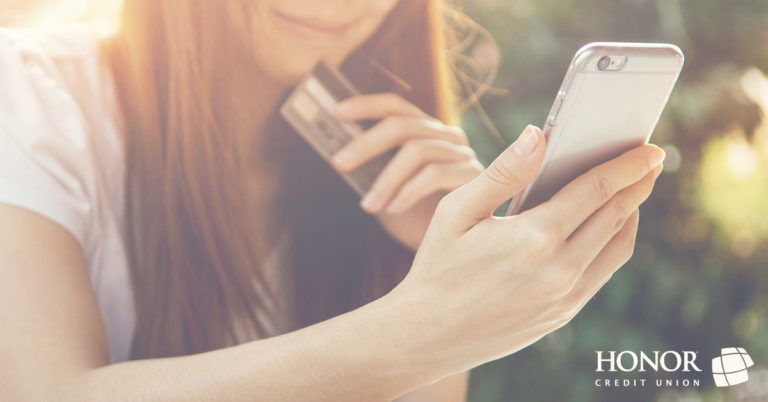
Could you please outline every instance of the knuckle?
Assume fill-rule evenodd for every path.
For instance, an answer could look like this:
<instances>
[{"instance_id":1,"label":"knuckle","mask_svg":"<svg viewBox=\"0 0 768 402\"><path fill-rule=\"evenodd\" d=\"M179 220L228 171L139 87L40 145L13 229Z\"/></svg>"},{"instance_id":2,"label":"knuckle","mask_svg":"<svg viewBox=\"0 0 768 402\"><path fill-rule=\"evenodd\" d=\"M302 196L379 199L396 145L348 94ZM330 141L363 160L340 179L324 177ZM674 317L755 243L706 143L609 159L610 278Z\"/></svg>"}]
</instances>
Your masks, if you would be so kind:
<instances>
[{"instance_id":1,"label":"knuckle","mask_svg":"<svg viewBox=\"0 0 768 402\"><path fill-rule=\"evenodd\" d=\"M398 133L398 134L404 130L405 126L404 120L400 117L391 117L386 119L382 122L383 128L385 128L384 132L391 133Z\"/></svg>"},{"instance_id":2,"label":"knuckle","mask_svg":"<svg viewBox=\"0 0 768 402\"><path fill-rule=\"evenodd\" d=\"M572 268L573 275L574 275L573 279L574 283L580 280L583 274L592 262L593 260L587 253L583 253L579 256L576 256L570 259Z\"/></svg>"},{"instance_id":3,"label":"knuckle","mask_svg":"<svg viewBox=\"0 0 768 402\"><path fill-rule=\"evenodd\" d=\"M556 329L562 327L566 325L572 320L573 316L568 315L564 314L555 321Z\"/></svg>"},{"instance_id":4,"label":"knuckle","mask_svg":"<svg viewBox=\"0 0 768 402\"><path fill-rule=\"evenodd\" d=\"M582 298L576 290L561 300L556 311L556 316L562 326L567 323L575 316L578 311Z\"/></svg>"},{"instance_id":5,"label":"knuckle","mask_svg":"<svg viewBox=\"0 0 768 402\"><path fill-rule=\"evenodd\" d=\"M611 204L610 214L613 222L612 227L613 233L619 232L624 226L627 221L628 216L628 212L624 202L616 198Z\"/></svg>"},{"instance_id":6,"label":"knuckle","mask_svg":"<svg viewBox=\"0 0 768 402\"><path fill-rule=\"evenodd\" d=\"M545 295L550 299L558 300L563 298L569 293L572 288L572 284L569 277L567 276L558 275L557 273L553 273L553 274L549 276L548 283L546 287ZM563 272L558 270L556 271Z\"/></svg>"},{"instance_id":7,"label":"knuckle","mask_svg":"<svg viewBox=\"0 0 768 402\"><path fill-rule=\"evenodd\" d=\"M592 286L587 286L585 287L580 287L574 291L569 302L569 309L565 312L566 317L570 320L574 318L585 306L590 299L591 299L592 295L595 290Z\"/></svg>"},{"instance_id":8,"label":"knuckle","mask_svg":"<svg viewBox=\"0 0 768 402\"><path fill-rule=\"evenodd\" d=\"M459 153L463 156L464 160L478 160L477 155L475 151L471 147L464 145L466 146L461 146L459 149Z\"/></svg>"},{"instance_id":9,"label":"knuckle","mask_svg":"<svg viewBox=\"0 0 768 402\"><path fill-rule=\"evenodd\" d=\"M559 310L553 312L550 316L551 318L546 327L547 332L553 332L559 329L567 324L571 320L566 316L559 314Z\"/></svg>"},{"instance_id":10,"label":"knuckle","mask_svg":"<svg viewBox=\"0 0 768 402\"><path fill-rule=\"evenodd\" d=\"M569 310L565 312L565 317L567 320L564 325L571 321L582 309L586 301L584 299L587 297L585 296L577 298L577 301L572 303Z\"/></svg>"},{"instance_id":11,"label":"knuckle","mask_svg":"<svg viewBox=\"0 0 768 402\"><path fill-rule=\"evenodd\" d=\"M414 159L423 157L425 152L425 148L426 148L424 144L418 141L407 141L401 148L400 152L406 157L410 159Z\"/></svg>"},{"instance_id":12,"label":"knuckle","mask_svg":"<svg viewBox=\"0 0 768 402\"><path fill-rule=\"evenodd\" d=\"M394 116L387 118L382 121L378 130L376 130L374 135L368 135L368 139L372 141L374 137L377 141L388 144L403 144L407 139L407 134L408 128L407 121L403 118ZM361 138L365 138L366 136L361 136Z\"/></svg>"},{"instance_id":13,"label":"knuckle","mask_svg":"<svg viewBox=\"0 0 768 402\"><path fill-rule=\"evenodd\" d=\"M468 145L468 138L465 132L461 127L452 125L448 125L446 128L448 133L460 144L464 145Z\"/></svg>"},{"instance_id":14,"label":"knuckle","mask_svg":"<svg viewBox=\"0 0 768 402\"><path fill-rule=\"evenodd\" d=\"M572 264L564 264L560 267L559 271L559 275L561 278L561 285L566 293L570 293L578 281L581 275L581 270L579 264L570 263Z\"/></svg>"},{"instance_id":15,"label":"knuckle","mask_svg":"<svg viewBox=\"0 0 768 402\"><path fill-rule=\"evenodd\" d=\"M556 313L556 320L558 325L561 326L566 325L575 315L578 305L575 297L567 297L559 307Z\"/></svg>"},{"instance_id":16,"label":"knuckle","mask_svg":"<svg viewBox=\"0 0 768 402\"><path fill-rule=\"evenodd\" d=\"M519 170L513 161L507 158L500 158L490 165L486 171L487 178L495 183L503 186L507 186L511 183L516 182L520 180L520 174Z\"/></svg>"},{"instance_id":17,"label":"knuckle","mask_svg":"<svg viewBox=\"0 0 768 402\"><path fill-rule=\"evenodd\" d=\"M552 324L559 327L561 320L567 318L567 313L569 309L568 305L569 301L567 298L563 300L558 300L556 304L550 309L548 313L552 320Z\"/></svg>"},{"instance_id":18,"label":"knuckle","mask_svg":"<svg viewBox=\"0 0 768 402\"><path fill-rule=\"evenodd\" d=\"M435 163L430 163L425 166L422 170L421 174L425 177L429 179L437 177L440 174L441 170L441 166Z\"/></svg>"},{"instance_id":19,"label":"knuckle","mask_svg":"<svg viewBox=\"0 0 768 402\"><path fill-rule=\"evenodd\" d=\"M451 192L446 195L439 200L437 205L435 214L446 214L453 215L453 212L459 208L459 202L458 197L456 192Z\"/></svg>"},{"instance_id":20,"label":"knuckle","mask_svg":"<svg viewBox=\"0 0 768 402\"><path fill-rule=\"evenodd\" d=\"M555 241L555 237L552 230L545 223L538 221L537 222L530 224L524 234L526 241L529 245L530 249L540 252L541 250L548 249Z\"/></svg>"},{"instance_id":21,"label":"knuckle","mask_svg":"<svg viewBox=\"0 0 768 402\"><path fill-rule=\"evenodd\" d=\"M529 242L531 249L535 249L537 253L545 253L549 255L553 254L559 245L565 238L562 234L563 230L562 225L557 222L553 222L545 218L537 217L533 219L530 215L527 218L527 230L520 232L524 237L524 242Z\"/></svg>"},{"instance_id":22,"label":"knuckle","mask_svg":"<svg viewBox=\"0 0 768 402\"><path fill-rule=\"evenodd\" d=\"M476 174L480 174L481 173L485 170L485 166L478 160L477 159L473 159L470 163L470 167Z\"/></svg>"},{"instance_id":23,"label":"knuckle","mask_svg":"<svg viewBox=\"0 0 768 402\"><path fill-rule=\"evenodd\" d=\"M412 131L409 118L404 117L392 117L393 127L393 135L396 140L401 142L406 140L413 134Z\"/></svg>"},{"instance_id":24,"label":"knuckle","mask_svg":"<svg viewBox=\"0 0 768 402\"><path fill-rule=\"evenodd\" d=\"M613 187L610 181L604 174L594 171L591 177L591 188L592 194L595 200L601 205L605 204L612 196L613 192Z\"/></svg>"}]
</instances>

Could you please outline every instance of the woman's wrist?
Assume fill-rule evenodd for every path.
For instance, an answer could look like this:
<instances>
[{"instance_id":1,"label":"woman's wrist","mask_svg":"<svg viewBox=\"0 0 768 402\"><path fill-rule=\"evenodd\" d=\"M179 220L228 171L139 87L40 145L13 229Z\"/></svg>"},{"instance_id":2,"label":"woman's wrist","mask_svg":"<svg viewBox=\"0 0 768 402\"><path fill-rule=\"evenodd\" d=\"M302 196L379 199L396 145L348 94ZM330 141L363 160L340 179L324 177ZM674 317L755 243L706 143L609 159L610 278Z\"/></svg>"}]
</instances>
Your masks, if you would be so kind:
<instances>
[{"instance_id":1,"label":"woman's wrist","mask_svg":"<svg viewBox=\"0 0 768 402\"><path fill-rule=\"evenodd\" d=\"M378 390L373 393L378 394L384 399L394 398L416 388L432 383L452 373L441 360L443 346L436 341L440 337L435 333L436 327L425 318L429 315L422 314L425 303L422 297L414 292L399 287L384 296L348 313L326 321L324 324L335 326L329 331L322 331L329 337L320 339L323 344L318 346L333 353L331 360L340 368L356 367L359 383L364 384L372 379L371 387ZM344 378L339 378L339 382L343 382Z\"/></svg>"},{"instance_id":2,"label":"woman's wrist","mask_svg":"<svg viewBox=\"0 0 768 402\"><path fill-rule=\"evenodd\" d=\"M412 312L423 310L415 305L422 303L416 293L397 290L356 309L290 333L245 344L232 350L233 355L241 355L245 350L251 363L237 368L253 386L253 376L268 370L273 378L281 378L290 392L275 387L274 392L281 392L281 400L305 399L310 394L314 400L354 400L389 401L412 390L434 382L452 373L444 370L438 359L440 352L434 345L432 331L423 320ZM273 382L257 387L263 389L280 385Z\"/></svg>"},{"instance_id":3,"label":"woman's wrist","mask_svg":"<svg viewBox=\"0 0 768 402\"><path fill-rule=\"evenodd\" d=\"M418 385L431 383L457 371L456 362L448 361L449 351L452 345L448 344L452 337L446 335L445 322L435 308L439 304L430 300L426 290L419 291L402 283L386 295L365 306L371 311L369 318L373 337L384 338L381 334L386 334L386 342L379 351L388 364L393 365L388 369L392 372L402 371L403 376L417 378L421 381Z\"/></svg>"}]
</instances>

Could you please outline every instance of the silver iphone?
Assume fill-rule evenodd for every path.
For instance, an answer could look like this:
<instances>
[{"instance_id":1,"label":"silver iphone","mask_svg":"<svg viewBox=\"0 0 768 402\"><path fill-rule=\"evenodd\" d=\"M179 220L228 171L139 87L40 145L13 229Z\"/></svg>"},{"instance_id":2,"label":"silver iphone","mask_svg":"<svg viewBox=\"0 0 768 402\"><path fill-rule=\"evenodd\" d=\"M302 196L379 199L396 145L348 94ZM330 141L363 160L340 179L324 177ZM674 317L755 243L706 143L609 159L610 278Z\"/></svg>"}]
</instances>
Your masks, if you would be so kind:
<instances>
[{"instance_id":1,"label":"silver iphone","mask_svg":"<svg viewBox=\"0 0 768 402\"><path fill-rule=\"evenodd\" d=\"M586 45L577 52L572 61L543 128L548 141L542 168L532 183L512 200L506 215L517 214L548 200L562 187L589 169L648 141L666 104L681 71L684 61L683 53L677 46L668 44L598 42Z\"/></svg>"}]
</instances>

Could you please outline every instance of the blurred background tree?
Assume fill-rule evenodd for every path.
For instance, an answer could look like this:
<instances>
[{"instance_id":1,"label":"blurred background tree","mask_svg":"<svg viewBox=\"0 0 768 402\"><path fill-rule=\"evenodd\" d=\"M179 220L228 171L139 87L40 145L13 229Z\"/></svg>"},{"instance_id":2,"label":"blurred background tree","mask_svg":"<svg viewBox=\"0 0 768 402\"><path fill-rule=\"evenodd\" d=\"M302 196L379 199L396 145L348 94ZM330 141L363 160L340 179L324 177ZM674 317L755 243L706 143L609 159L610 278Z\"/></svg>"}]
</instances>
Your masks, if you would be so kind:
<instances>
[{"instance_id":1,"label":"blurred background tree","mask_svg":"<svg viewBox=\"0 0 768 402\"><path fill-rule=\"evenodd\" d=\"M686 55L686 65L652 140L668 151L665 169L652 196L641 209L641 223L634 256L571 323L524 350L473 370L469 401L708 401L737 400L768 401L768 145L768 81L763 73L768 70L768 0L478 0L463 2L463 10L493 35L497 48L480 35L466 52L480 74L490 71L492 60L502 59L493 90L482 97L480 102L506 143L512 142L527 123L542 125L572 56L581 45L594 41L671 42L679 45ZM641 378L628 375L596 376L596 350L697 350L702 371L700 387L671 387L603 388L593 385L598 378ZM756 362L747 385L716 389L710 375L710 360L727 346L744 346ZM502 147L483 122L483 114L471 109L465 115L465 128L485 162L492 160ZM659 377L646 372L649 382Z\"/></svg>"}]
</instances>

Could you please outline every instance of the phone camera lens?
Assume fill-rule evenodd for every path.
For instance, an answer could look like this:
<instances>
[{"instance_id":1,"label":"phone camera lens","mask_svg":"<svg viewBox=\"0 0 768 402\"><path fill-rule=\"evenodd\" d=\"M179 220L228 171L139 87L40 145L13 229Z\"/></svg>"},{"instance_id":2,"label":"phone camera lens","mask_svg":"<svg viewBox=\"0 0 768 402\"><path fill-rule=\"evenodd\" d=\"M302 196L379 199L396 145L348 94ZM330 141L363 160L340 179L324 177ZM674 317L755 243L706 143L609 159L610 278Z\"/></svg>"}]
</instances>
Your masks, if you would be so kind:
<instances>
[{"instance_id":1,"label":"phone camera lens","mask_svg":"<svg viewBox=\"0 0 768 402\"><path fill-rule=\"evenodd\" d=\"M598 69L601 70L606 70L611 64L611 57L607 56L604 56L598 60Z\"/></svg>"}]
</instances>

